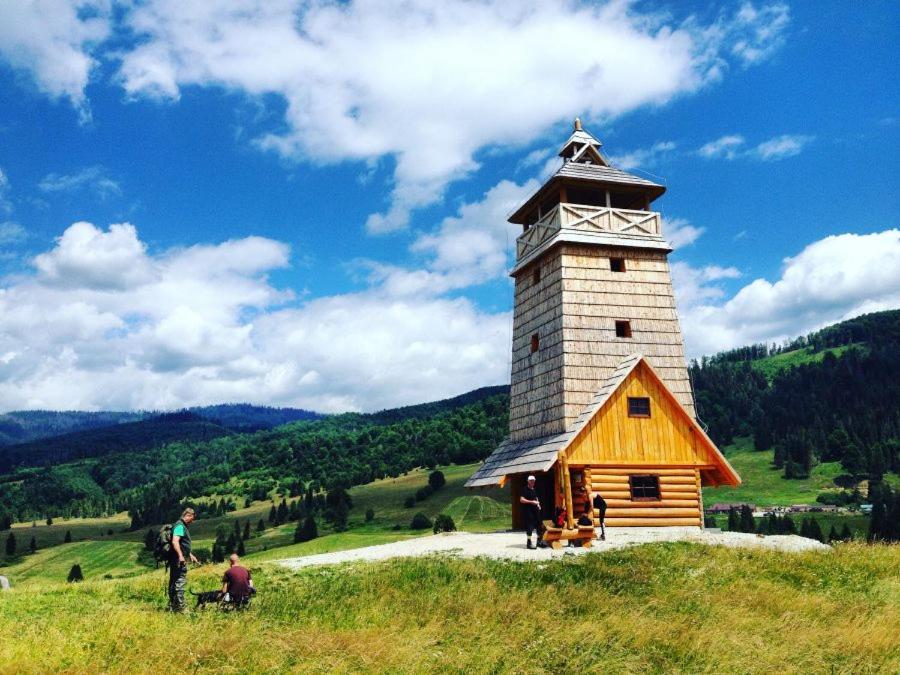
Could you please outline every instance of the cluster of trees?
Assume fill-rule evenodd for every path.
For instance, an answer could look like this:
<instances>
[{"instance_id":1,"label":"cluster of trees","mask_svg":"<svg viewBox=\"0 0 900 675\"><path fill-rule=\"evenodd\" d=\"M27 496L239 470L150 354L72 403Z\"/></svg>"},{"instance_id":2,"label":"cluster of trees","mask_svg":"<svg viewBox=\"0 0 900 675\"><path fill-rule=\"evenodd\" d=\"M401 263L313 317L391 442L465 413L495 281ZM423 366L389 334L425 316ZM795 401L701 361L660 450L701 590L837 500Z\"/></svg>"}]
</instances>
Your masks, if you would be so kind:
<instances>
[{"instance_id":1,"label":"cluster of trees","mask_svg":"<svg viewBox=\"0 0 900 675\"><path fill-rule=\"evenodd\" d=\"M895 491L886 483L870 486L869 498L873 506L870 521L868 539L872 541L896 542L900 540L900 490Z\"/></svg>"},{"instance_id":2,"label":"cluster of trees","mask_svg":"<svg viewBox=\"0 0 900 675\"><path fill-rule=\"evenodd\" d=\"M690 369L699 416L708 426L711 437L719 444L729 444L735 436L753 436L757 450L774 448L775 463L787 478L805 478L819 461L839 461L850 476L880 480L884 473L900 471L900 310L868 315L838 324L779 348L758 345L734 350L692 364ZM780 371L770 383L753 362L780 352L803 348L815 351L854 344L839 356L827 351L820 361L793 366Z\"/></svg>"},{"instance_id":3,"label":"cluster of trees","mask_svg":"<svg viewBox=\"0 0 900 675\"><path fill-rule=\"evenodd\" d=\"M826 537L817 519L813 517L806 517L802 520L799 531L790 515L781 515L770 513L756 522L749 505L743 505L740 510L733 508L729 510L727 529L733 531L772 535L784 535L797 534L801 536L817 540L823 543L832 543L838 541L849 541L854 538L848 526L845 522L840 532L833 524L827 537Z\"/></svg>"}]
</instances>

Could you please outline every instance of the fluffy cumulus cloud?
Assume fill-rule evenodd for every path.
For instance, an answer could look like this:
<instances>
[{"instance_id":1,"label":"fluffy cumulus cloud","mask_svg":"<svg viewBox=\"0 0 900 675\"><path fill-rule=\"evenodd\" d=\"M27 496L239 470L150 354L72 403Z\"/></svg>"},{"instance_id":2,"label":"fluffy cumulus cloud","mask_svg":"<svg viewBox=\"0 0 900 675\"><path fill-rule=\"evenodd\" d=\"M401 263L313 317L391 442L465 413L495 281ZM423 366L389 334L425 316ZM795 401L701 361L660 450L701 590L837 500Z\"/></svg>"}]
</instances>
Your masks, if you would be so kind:
<instances>
[{"instance_id":1,"label":"fluffy cumulus cloud","mask_svg":"<svg viewBox=\"0 0 900 675\"><path fill-rule=\"evenodd\" d=\"M757 279L739 289L732 297L723 301L725 293L715 282L737 275L737 270L716 268L693 268L683 263L674 263L672 269L688 352L695 356L749 343L778 341L808 332L833 322L868 312L900 307L900 230L892 229L870 234L844 234L826 237L809 245L795 256L786 259L779 280Z\"/></svg>"},{"instance_id":2,"label":"fluffy cumulus cloud","mask_svg":"<svg viewBox=\"0 0 900 675\"><path fill-rule=\"evenodd\" d=\"M34 258L34 273L5 280L0 297L0 408L167 408L225 401L250 401L334 411L378 408L442 397L508 379L510 315L482 313L466 299L403 296L378 283L366 291L297 303L290 292L278 289L267 279L270 273L289 264L289 248L278 241L257 237L150 253L131 224L115 224L104 230L84 221L70 226L51 249Z\"/></svg>"},{"instance_id":3,"label":"fluffy cumulus cloud","mask_svg":"<svg viewBox=\"0 0 900 675\"><path fill-rule=\"evenodd\" d=\"M645 168L653 166L657 164L663 159L668 156L677 148L677 144L672 141L662 141L655 144L649 148L643 148L619 155L612 156L610 159L613 165L626 170L637 168Z\"/></svg>"},{"instance_id":4,"label":"fluffy cumulus cloud","mask_svg":"<svg viewBox=\"0 0 900 675\"><path fill-rule=\"evenodd\" d=\"M129 96L177 99L186 86L216 87L255 97L273 93L287 103L283 125L256 138L257 144L293 159L322 163L360 160L370 165L384 160L393 172L392 194L385 211L369 216L369 231L384 232L405 227L411 210L439 200L448 184L478 169L478 151L528 143L574 111L595 118L611 118L642 106L660 104L720 78L732 61L745 65L763 60L780 44L789 20L784 6L744 4L704 26L692 18L680 22L621 0L605 3L480 0L355 0L348 2L265 0L188 2L164 0L124 3L111 13L101 0L49 1L0 5L0 51L15 67L32 71L36 83L53 96L67 96L78 106L84 105L87 80L98 58L118 63L117 79ZM114 38L96 46L112 29Z\"/></svg>"},{"instance_id":5,"label":"fluffy cumulus cloud","mask_svg":"<svg viewBox=\"0 0 900 675\"><path fill-rule=\"evenodd\" d=\"M680 218L664 219L662 229L662 233L673 249L678 249L690 245L695 241L705 232L705 228L692 225L687 220Z\"/></svg>"},{"instance_id":6,"label":"fluffy cumulus cloud","mask_svg":"<svg viewBox=\"0 0 900 675\"><path fill-rule=\"evenodd\" d=\"M16 70L29 73L38 88L53 98L66 98L78 109L85 120L89 118L85 90L93 68L98 62L92 54L100 43L111 33L110 0L30 0L25 2L10 1L0 3L0 56Z\"/></svg>"}]
</instances>

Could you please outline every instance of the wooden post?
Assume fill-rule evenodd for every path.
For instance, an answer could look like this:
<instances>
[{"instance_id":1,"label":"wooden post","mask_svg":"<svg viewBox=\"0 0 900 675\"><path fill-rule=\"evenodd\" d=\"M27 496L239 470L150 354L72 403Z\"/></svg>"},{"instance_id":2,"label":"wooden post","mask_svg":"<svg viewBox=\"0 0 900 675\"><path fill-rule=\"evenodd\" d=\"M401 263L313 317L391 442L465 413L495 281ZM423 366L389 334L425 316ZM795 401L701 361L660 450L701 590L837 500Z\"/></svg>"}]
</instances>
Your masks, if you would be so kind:
<instances>
[{"instance_id":1,"label":"wooden post","mask_svg":"<svg viewBox=\"0 0 900 675\"><path fill-rule=\"evenodd\" d=\"M610 191L606 189L605 193L606 205L607 208L611 208L611 198Z\"/></svg>"},{"instance_id":2,"label":"wooden post","mask_svg":"<svg viewBox=\"0 0 900 675\"><path fill-rule=\"evenodd\" d=\"M565 497L566 503L565 508L567 516L567 522L568 528L572 529L574 527L573 510L573 502L571 488L571 480L568 463L564 453L560 453L560 461L562 464L565 492Z\"/></svg>"},{"instance_id":3,"label":"wooden post","mask_svg":"<svg viewBox=\"0 0 900 675\"><path fill-rule=\"evenodd\" d=\"M705 530L705 517L703 503L701 474L699 469L696 469L695 471L698 500L700 523L700 528Z\"/></svg>"}]
</instances>

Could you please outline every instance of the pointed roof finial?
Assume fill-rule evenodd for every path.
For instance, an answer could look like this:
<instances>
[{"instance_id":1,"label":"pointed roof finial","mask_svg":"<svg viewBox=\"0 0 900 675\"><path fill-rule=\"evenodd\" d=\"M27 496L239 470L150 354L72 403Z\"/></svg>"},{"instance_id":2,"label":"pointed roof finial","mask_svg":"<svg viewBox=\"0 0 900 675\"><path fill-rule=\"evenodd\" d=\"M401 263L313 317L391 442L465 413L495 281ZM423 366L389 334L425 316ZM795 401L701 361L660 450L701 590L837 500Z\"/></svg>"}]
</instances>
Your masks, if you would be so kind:
<instances>
[{"instance_id":1,"label":"pointed roof finial","mask_svg":"<svg viewBox=\"0 0 900 675\"><path fill-rule=\"evenodd\" d=\"M574 121L574 130L577 131L582 131L582 126L581 121L579 117L576 117Z\"/></svg>"}]
</instances>

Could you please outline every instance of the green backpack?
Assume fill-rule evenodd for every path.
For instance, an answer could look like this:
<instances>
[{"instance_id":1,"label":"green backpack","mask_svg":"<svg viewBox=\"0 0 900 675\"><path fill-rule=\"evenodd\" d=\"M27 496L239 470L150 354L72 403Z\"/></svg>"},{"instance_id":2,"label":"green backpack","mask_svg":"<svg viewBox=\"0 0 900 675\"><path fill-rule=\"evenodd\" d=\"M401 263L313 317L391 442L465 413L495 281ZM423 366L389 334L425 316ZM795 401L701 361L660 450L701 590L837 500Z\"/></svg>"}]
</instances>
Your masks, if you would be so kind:
<instances>
[{"instance_id":1,"label":"green backpack","mask_svg":"<svg viewBox=\"0 0 900 675\"><path fill-rule=\"evenodd\" d=\"M169 524L162 527L157 536L153 553L158 568L160 562L164 562L167 568L170 564L172 552L172 534L174 525Z\"/></svg>"}]
</instances>

